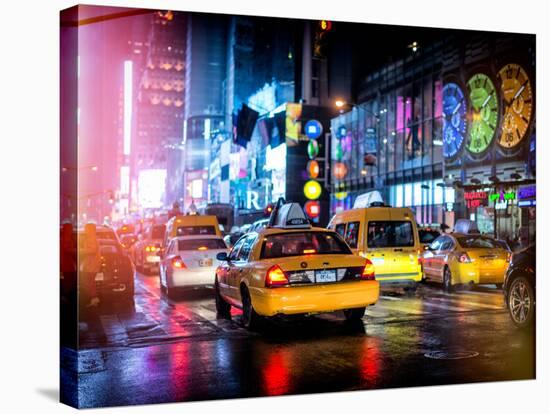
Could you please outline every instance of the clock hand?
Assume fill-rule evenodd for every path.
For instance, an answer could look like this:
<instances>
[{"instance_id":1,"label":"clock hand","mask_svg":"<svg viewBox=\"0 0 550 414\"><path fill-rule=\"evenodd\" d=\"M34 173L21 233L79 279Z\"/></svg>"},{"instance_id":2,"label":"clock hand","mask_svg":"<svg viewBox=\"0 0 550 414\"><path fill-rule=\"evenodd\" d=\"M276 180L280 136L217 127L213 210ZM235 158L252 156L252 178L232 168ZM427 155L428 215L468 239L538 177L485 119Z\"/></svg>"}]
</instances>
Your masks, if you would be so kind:
<instances>
[{"instance_id":1,"label":"clock hand","mask_svg":"<svg viewBox=\"0 0 550 414\"><path fill-rule=\"evenodd\" d=\"M525 85L522 85L522 86L516 93L513 98L514 101L521 93L522 93L525 88Z\"/></svg>"},{"instance_id":2,"label":"clock hand","mask_svg":"<svg viewBox=\"0 0 550 414\"><path fill-rule=\"evenodd\" d=\"M456 113L461 106L462 105L462 101L461 103L460 101L453 111L452 114L453 116Z\"/></svg>"},{"instance_id":3,"label":"clock hand","mask_svg":"<svg viewBox=\"0 0 550 414\"><path fill-rule=\"evenodd\" d=\"M484 101L481 106L481 108L484 108L487 104L489 101L491 97L491 95L488 95L486 99Z\"/></svg>"}]
</instances>

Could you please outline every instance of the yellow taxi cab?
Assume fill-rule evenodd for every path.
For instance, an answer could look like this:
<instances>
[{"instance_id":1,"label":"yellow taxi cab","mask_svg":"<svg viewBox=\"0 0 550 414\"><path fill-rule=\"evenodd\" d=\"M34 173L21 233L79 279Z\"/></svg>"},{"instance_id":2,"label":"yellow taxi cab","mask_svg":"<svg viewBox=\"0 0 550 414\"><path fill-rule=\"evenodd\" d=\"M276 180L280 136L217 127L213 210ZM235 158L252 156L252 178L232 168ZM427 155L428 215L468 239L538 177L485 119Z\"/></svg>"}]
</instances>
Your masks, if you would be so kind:
<instances>
[{"instance_id":1,"label":"yellow taxi cab","mask_svg":"<svg viewBox=\"0 0 550 414\"><path fill-rule=\"evenodd\" d=\"M364 199L359 196L352 209L340 212L335 214L327 227L342 236L354 253L369 259L374 264L377 280L384 286L403 287L407 290L415 291L418 284L422 279L422 270L419 258L422 252L417 226L413 212L407 208L395 208L384 205L380 197L373 199Z\"/></svg>"},{"instance_id":2,"label":"yellow taxi cab","mask_svg":"<svg viewBox=\"0 0 550 414\"><path fill-rule=\"evenodd\" d=\"M457 233L443 235L434 240L423 254L423 266L426 280L442 283L444 290L451 291L456 285L493 284L500 288L504 281L504 277L511 258L511 253L500 245L497 241L490 237L479 234Z\"/></svg>"},{"instance_id":3,"label":"yellow taxi cab","mask_svg":"<svg viewBox=\"0 0 550 414\"><path fill-rule=\"evenodd\" d=\"M337 233L326 229L312 227L297 202L275 207L267 227L244 235L235 244L229 254L221 253L216 257L223 263L216 269L215 286L216 309L220 316L229 317L231 306L243 309L242 322L245 327L252 329L260 323L263 318L278 315L307 314L330 312L343 310L347 320L359 320L364 316L366 307L377 302L379 295L379 285L375 278L373 264L367 259L353 254L347 245Z\"/></svg>"},{"instance_id":4,"label":"yellow taxi cab","mask_svg":"<svg viewBox=\"0 0 550 414\"><path fill-rule=\"evenodd\" d=\"M217 236L222 237L222 235L217 217L212 215L204 215L192 214L190 215L177 215L171 218L166 224L166 229L163 242L163 248L166 248L170 240L176 237L185 236Z\"/></svg>"}]
</instances>

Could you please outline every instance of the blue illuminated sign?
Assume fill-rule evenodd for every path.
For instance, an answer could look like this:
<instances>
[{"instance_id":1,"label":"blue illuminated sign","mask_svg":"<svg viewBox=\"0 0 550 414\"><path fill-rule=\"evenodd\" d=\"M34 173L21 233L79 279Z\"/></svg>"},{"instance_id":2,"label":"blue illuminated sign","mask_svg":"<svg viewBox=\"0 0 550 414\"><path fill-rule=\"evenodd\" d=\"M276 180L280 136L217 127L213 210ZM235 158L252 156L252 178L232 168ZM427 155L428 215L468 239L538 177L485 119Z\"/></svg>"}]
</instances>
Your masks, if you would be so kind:
<instances>
[{"instance_id":1,"label":"blue illuminated sign","mask_svg":"<svg viewBox=\"0 0 550 414\"><path fill-rule=\"evenodd\" d=\"M316 120L309 120L305 125L305 134L308 138L313 139L317 139L322 134L323 130L323 128L320 122Z\"/></svg>"},{"instance_id":2,"label":"blue illuminated sign","mask_svg":"<svg viewBox=\"0 0 550 414\"><path fill-rule=\"evenodd\" d=\"M529 186L521 187L518 191L518 199L520 200L535 199L536 197L536 187L535 185L531 185Z\"/></svg>"}]
</instances>

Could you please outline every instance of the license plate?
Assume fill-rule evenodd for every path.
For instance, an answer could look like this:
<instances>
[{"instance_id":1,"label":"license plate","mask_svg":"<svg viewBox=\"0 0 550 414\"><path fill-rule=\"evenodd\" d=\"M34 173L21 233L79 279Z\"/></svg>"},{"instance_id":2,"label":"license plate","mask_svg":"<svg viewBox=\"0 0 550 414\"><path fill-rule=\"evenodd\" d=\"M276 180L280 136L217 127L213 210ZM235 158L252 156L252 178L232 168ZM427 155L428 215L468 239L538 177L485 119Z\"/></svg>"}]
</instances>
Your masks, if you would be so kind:
<instances>
[{"instance_id":1,"label":"license plate","mask_svg":"<svg viewBox=\"0 0 550 414\"><path fill-rule=\"evenodd\" d=\"M100 272L101 273L97 273L95 277L95 281L103 281L104 279L104 274Z\"/></svg>"},{"instance_id":2,"label":"license plate","mask_svg":"<svg viewBox=\"0 0 550 414\"><path fill-rule=\"evenodd\" d=\"M374 257L371 260L372 264L376 266L384 265L384 258L380 258Z\"/></svg>"},{"instance_id":3,"label":"license plate","mask_svg":"<svg viewBox=\"0 0 550 414\"><path fill-rule=\"evenodd\" d=\"M148 263L156 263L160 262L160 257L155 255L156 256L147 256L146 261Z\"/></svg>"},{"instance_id":4,"label":"license plate","mask_svg":"<svg viewBox=\"0 0 550 414\"><path fill-rule=\"evenodd\" d=\"M315 275L316 283L336 282L336 270L318 270L320 271L316 271Z\"/></svg>"},{"instance_id":5,"label":"license plate","mask_svg":"<svg viewBox=\"0 0 550 414\"><path fill-rule=\"evenodd\" d=\"M203 267L207 267L212 266L212 259L203 259L199 261L199 266Z\"/></svg>"}]
</instances>

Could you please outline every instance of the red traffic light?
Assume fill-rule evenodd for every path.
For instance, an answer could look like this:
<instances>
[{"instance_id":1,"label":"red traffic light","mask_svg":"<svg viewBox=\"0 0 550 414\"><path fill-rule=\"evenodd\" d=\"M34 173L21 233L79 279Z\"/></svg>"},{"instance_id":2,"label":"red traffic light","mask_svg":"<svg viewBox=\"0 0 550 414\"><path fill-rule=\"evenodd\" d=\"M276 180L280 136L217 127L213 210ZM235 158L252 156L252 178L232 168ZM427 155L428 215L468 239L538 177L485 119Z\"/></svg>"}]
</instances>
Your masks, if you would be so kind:
<instances>
[{"instance_id":1,"label":"red traffic light","mask_svg":"<svg viewBox=\"0 0 550 414\"><path fill-rule=\"evenodd\" d=\"M305 212L307 216L313 219L318 217L320 213L320 205L318 201L309 201L305 203L304 208Z\"/></svg>"}]
</instances>

